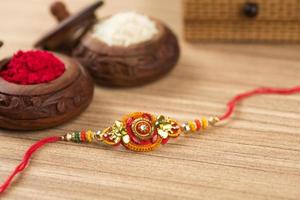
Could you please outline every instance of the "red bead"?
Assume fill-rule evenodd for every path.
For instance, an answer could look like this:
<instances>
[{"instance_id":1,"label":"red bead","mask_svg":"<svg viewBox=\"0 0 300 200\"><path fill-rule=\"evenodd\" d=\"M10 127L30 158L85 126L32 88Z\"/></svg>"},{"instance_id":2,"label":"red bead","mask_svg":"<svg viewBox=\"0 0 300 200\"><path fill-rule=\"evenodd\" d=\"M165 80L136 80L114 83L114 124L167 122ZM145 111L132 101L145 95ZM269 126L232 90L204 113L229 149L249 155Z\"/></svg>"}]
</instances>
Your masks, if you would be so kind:
<instances>
[{"instance_id":1,"label":"red bead","mask_svg":"<svg viewBox=\"0 0 300 200\"><path fill-rule=\"evenodd\" d=\"M86 141L86 132L85 131L81 131L80 136L81 141L84 142Z\"/></svg>"},{"instance_id":2,"label":"red bead","mask_svg":"<svg viewBox=\"0 0 300 200\"><path fill-rule=\"evenodd\" d=\"M197 129L196 127L196 129L197 131L201 129L201 124L200 120L196 119L195 121Z\"/></svg>"}]
</instances>

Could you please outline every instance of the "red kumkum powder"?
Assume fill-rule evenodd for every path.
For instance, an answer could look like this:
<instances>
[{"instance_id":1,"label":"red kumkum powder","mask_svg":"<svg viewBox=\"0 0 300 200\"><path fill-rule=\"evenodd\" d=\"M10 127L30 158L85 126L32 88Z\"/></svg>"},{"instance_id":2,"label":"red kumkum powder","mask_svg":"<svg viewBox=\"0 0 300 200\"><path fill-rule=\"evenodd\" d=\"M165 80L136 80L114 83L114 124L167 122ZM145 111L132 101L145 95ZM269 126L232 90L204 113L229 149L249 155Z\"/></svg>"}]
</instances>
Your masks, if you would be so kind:
<instances>
[{"instance_id":1,"label":"red kumkum powder","mask_svg":"<svg viewBox=\"0 0 300 200\"><path fill-rule=\"evenodd\" d=\"M0 71L0 76L7 81L18 84L27 85L43 83L49 82L57 78L63 74L65 70L65 66L63 62L56 57L51 53L46 51L36 50L32 50L30 51L18 51L12 58L8 64L4 69Z\"/></svg>"}]
</instances>

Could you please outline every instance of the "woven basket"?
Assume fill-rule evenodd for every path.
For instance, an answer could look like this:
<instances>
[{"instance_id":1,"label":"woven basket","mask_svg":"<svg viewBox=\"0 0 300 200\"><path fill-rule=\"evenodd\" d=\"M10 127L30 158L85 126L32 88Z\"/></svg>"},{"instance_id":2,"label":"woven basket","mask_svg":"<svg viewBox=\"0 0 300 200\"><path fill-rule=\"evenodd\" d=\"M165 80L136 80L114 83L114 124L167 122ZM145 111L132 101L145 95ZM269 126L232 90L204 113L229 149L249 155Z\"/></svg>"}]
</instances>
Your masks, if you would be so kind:
<instances>
[{"instance_id":1,"label":"woven basket","mask_svg":"<svg viewBox=\"0 0 300 200\"><path fill-rule=\"evenodd\" d=\"M300 42L300 0L234 0L184 0L184 26L185 38L190 41L243 41L274 42ZM245 6L250 4L257 6L257 12L255 16L248 16L245 12Z\"/></svg>"}]
</instances>

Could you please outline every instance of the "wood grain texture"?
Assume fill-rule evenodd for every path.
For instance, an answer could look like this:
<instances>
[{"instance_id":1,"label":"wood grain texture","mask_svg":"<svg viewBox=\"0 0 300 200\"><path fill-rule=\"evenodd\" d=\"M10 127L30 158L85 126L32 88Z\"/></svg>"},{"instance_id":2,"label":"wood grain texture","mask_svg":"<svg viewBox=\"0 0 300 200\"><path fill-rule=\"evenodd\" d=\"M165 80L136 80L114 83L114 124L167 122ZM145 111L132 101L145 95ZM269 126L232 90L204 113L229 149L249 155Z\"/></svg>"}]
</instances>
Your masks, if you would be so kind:
<instances>
[{"instance_id":1,"label":"wood grain texture","mask_svg":"<svg viewBox=\"0 0 300 200\"><path fill-rule=\"evenodd\" d=\"M47 146L35 155L25 173L14 182L13 188L7 191L0 199L149 199L296 199L300 198L300 94L291 96L262 96L250 99L241 104L232 120L225 126L209 130L203 134L197 134L172 140L166 145L150 153L135 153L120 149L113 149L99 145L80 145L61 142ZM128 89L112 89L97 87L92 104L80 117L60 127L38 132L25 132L0 131L0 181L3 181L20 160L25 150L35 141L46 136L62 134L72 130L78 130L86 128L103 129L127 112L144 111L158 114L162 113L184 121L200 115L210 115L224 112L226 101L237 93L261 86L290 87L299 84L300 66L300 46L292 45L213 44L188 44L182 38L181 1L161 0L144 1L140 0L131 0L123 1L111 0L96 14L103 16L125 10L137 10L156 17L168 23L181 39L182 54L178 65L167 77L146 86ZM7 42L0 51L1 57L9 55L18 49L30 48L34 41L43 33L47 32L56 23L47 12L47 4L52 1L29 0L25 1L0 1L1 14L0 40ZM87 4L90 0L65 0L72 12Z\"/></svg>"}]
</instances>

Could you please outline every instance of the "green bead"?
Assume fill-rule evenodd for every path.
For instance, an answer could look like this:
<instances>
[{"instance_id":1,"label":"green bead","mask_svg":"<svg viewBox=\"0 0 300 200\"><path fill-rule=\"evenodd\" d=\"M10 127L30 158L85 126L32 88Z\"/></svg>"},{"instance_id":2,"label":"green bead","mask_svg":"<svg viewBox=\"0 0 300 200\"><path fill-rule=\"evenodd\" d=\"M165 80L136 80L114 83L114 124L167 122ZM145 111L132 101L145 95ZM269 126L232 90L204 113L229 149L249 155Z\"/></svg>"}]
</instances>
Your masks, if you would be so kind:
<instances>
[{"instance_id":1,"label":"green bead","mask_svg":"<svg viewBox=\"0 0 300 200\"><path fill-rule=\"evenodd\" d=\"M80 132L75 132L75 138L76 142L79 142L77 143L81 142L80 136Z\"/></svg>"}]
</instances>

